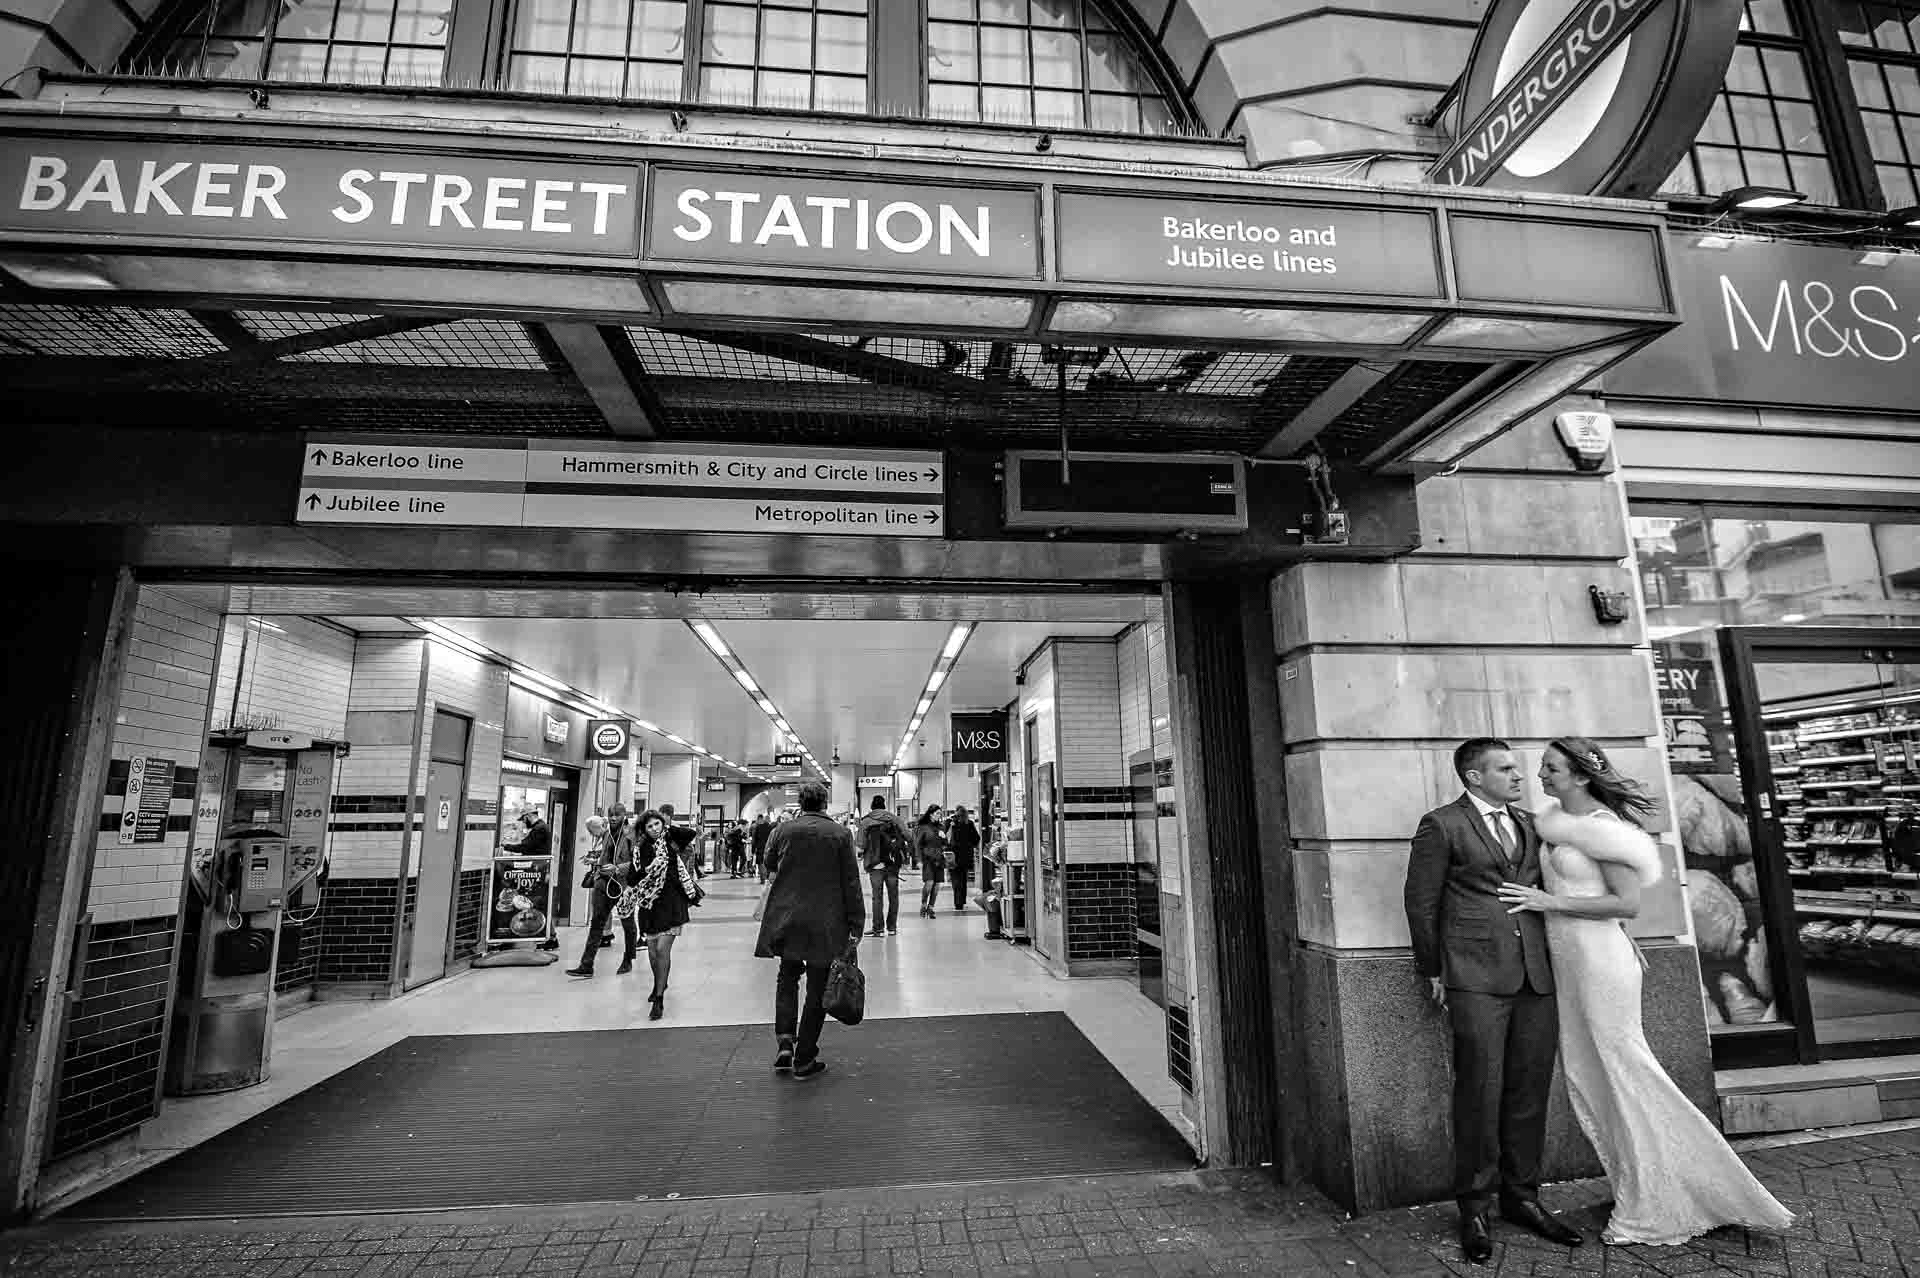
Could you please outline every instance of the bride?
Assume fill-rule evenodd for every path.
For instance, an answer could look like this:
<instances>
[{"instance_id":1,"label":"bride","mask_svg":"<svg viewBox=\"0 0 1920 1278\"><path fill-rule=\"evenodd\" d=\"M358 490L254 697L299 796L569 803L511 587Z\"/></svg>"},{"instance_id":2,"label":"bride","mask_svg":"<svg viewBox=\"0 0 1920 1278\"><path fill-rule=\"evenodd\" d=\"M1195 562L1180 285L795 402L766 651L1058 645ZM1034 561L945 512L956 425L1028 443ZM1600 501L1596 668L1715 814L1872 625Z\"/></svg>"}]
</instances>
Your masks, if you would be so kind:
<instances>
[{"instance_id":1,"label":"bride","mask_svg":"<svg viewBox=\"0 0 1920 1278\"><path fill-rule=\"evenodd\" d=\"M1658 882L1663 873L1653 841L1636 823L1656 806L1639 784L1615 770L1598 747L1584 738L1562 738L1545 750L1538 778L1550 799L1535 824L1548 850L1541 860L1547 891L1508 882L1499 892L1512 912L1535 911L1544 914L1560 1009L1560 1052L1572 1107L1613 1185L1616 1206L1602 1237L1605 1243L1677 1244L1724 1225L1784 1231L1794 1217L1752 1175L1709 1121L1668 1077L1644 1039L1641 1022L1642 960L1622 921L1638 914L1642 889Z\"/></svg>"}]
</instances>

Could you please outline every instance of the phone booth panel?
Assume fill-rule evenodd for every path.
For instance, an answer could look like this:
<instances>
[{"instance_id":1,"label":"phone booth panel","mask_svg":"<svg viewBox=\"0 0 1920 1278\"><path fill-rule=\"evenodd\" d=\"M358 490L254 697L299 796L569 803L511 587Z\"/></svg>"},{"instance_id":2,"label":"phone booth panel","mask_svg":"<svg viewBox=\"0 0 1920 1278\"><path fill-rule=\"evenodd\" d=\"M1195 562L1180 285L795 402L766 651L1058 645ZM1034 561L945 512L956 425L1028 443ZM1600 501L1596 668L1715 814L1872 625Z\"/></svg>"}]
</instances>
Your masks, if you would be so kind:
<instances>
[{"instance_id":1,"label":"phone booth panel","mask_svg":"<svg viewBox=\"0 0 1920 1278\"><path fill-rule=\"evenodd\" d=\"M259 1083L269 1076L276 968L282 939L316 916L326 873L327 820L336 765L347 747L277 731L214 736L203 760L190 865L186 926L166 1076L168 1094L189 1095L226 1091ZM290 912L289 901L302 900L302 910Z\"/></svg>"}]
</instances>

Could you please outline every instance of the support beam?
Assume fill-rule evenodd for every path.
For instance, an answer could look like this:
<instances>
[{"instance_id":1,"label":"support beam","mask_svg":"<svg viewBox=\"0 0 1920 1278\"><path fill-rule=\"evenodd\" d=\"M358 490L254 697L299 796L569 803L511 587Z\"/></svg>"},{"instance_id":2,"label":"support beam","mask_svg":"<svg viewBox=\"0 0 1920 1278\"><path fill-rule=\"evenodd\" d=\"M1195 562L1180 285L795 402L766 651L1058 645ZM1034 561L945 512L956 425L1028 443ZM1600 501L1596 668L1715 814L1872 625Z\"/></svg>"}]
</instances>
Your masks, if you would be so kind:
<instances>
[{"instance_id":1,"label":"support beam","mask_svg":"<svg viewBox=\"0 0 1920 1278\"><path fill-rule=\"evenodd\" d=\"M405 316L376 316L327 328L267 341L261 341L242 348L175 362L174 368L224 366L245 366L272 362L289 355L302 354L448 323L449 319Z\"/></svg>"},{"instance_id":2,"label":"support beam","mask_svg":"<svg viewBox=\"0 0 1920 1278\"><path fill-rule=\"evenodd\" d=\"M659 409L642 395L645 374L624 331L615 326L566 323L547 324L546 333L587 392L615 435L630 439L650 439L658 436Z\"/></svg>"},{"instance_id":3,"label":"support beam","mask_svg":"<svg viewBox=\"0 0 1920 1278\"><path fill-rule=\"evenodd\" d=\"M995 388L974 377L944 372L927 366L799 334L676 330L684 338L728 347L859 378L883 385L898 385L973 400L987 399Z\"/></svg>"},{"instance_id":4,"label":"support beam","mask_svg":"<svg viewBox=\"0 0 1920 1278\"><path fill-rule=\"evenodd\" d=\"M1356 363L1327 386L1290 421L1257 450L1256 456L1267 459L1290 458L1357 402L1392 370L1392 366Z\"/></svg>"},{"instance_id":5,"label":"support beam","mask_svg":"<svg viewBox=\"0 0 1920 1278\"><path fill-rule=\"evenodd\" d=\"M245 349L259 344L261 339L228 311L193 309L188 312L192 318L230 350Z\"/></svg>"},{"instance_id":6,"label":"support beam","mask_svg":"<svg viewBox=\"0 0 1920 1278\"><path fill-rule=\"evenodd\" d=\"M1378 446L1359 463L1362 468L1370 470L1385 463L1387 459L1439 427L1497 389L1528 366L1525 361L1503 361L1488 366L1484 371L1406 427Z\"/></svg>"}]
</instances>

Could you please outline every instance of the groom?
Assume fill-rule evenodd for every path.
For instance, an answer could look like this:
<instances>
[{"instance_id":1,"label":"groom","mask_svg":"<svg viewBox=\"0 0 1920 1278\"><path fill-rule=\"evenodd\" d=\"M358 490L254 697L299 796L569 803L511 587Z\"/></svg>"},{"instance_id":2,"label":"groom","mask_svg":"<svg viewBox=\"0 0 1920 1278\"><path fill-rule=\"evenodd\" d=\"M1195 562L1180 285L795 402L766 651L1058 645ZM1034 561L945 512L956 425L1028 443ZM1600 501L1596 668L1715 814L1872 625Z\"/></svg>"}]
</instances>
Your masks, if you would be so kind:
<instances>
[{"instance_id":1,"label":"groom","mask_svg":"<svg viewBox=\"0 0 1920 1278\"><path fill-rule=\"evenodd\" d=\"M1449 1013L1452 1033L1454 1180L1463 1250L1469 1262L1484 1262L1492 1251L1487 1215L1497 1188L1502 1216L1559 1245L1578 1245L1583 1237L1540 1207L1538 1193L1548 1099L1557 1049L1558 1016L1543 917L1535 912L1512 914L1496 894L1505 882L1540 886L1540 841L1525 810L1513 806L1523 795L1523 773L1507 742L1479 737L1457 747L1452 762L1467 792L1458 800L1424 815L1413 838L1404 895L1416 967L1435 1006Z\"/></svg>"}]
</instances>

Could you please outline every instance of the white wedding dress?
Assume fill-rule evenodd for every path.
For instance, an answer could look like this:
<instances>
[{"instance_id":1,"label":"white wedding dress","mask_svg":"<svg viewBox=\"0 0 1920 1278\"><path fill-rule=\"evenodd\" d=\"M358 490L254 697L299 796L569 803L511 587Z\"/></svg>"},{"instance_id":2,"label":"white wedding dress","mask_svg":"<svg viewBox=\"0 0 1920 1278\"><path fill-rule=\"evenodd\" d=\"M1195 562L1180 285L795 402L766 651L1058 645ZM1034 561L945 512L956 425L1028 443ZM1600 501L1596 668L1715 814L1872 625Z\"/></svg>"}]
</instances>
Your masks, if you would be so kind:
<instances>
[{"instance_id":1,"label":"white wedding dress","mask_svg":"<svg viewBox=\"0 0 1920 1278\"><path fill-rule=\"evenodd\" d=\"M1561 1061L1574 1114L1596 1151L1614 1189L1615 1209L1602 1237L1605 1243L1679 1244L1725 1224L1772 1231L1788 1229L1794 1218L1753 1176L1715 1128L1667 1075L1644 1039L1641 1014L1642 966L1635 946L1617 919L1588 919L1549 912L1545 918L1559 1007ZM1606 812L1573 817L1552 804L1536 824L1546 843L1542 859L1546 890L1558 896L1587 897L1608 894L1597 859L1632 865L1649 886L1663 874L1651 840L1636 828Z\"/></svg>"}]
</instances>

